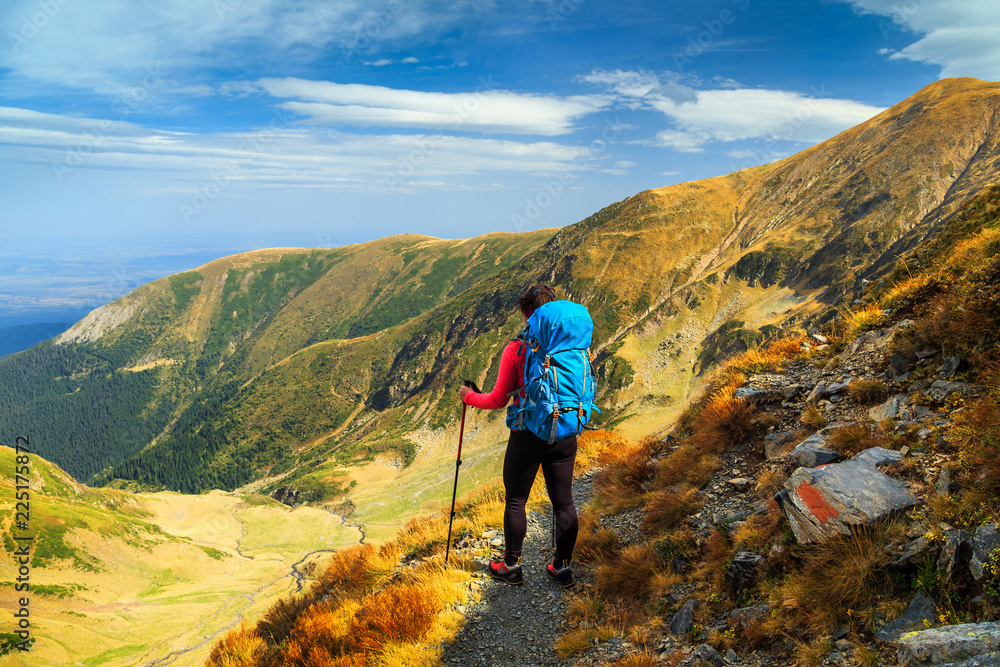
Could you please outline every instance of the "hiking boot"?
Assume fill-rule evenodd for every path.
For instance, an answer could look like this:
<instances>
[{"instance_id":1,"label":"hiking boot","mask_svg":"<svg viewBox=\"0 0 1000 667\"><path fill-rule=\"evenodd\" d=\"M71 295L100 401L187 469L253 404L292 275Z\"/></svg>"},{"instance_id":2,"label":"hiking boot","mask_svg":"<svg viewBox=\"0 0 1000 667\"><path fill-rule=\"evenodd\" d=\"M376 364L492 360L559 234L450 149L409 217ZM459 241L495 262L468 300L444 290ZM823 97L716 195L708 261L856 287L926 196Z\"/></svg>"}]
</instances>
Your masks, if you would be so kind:
<instances>
[{"instance_id":1,"label":"hiking boot","mask_svg":"<svg viewBox=\"0 0 1000 667\"><path fill-rule=\"evenodd\" d=\"M488 570L491 577L512 585L519 585L523 583L523 574L519 559L514 565L508 565L503 559L492 561L489 565Z\"/></svg>"},{"instance_id":2,"label":"hiking boot","mask_svg":"<svg viewBox=\"0 0 1000 667\"><path fill-rule=\"evenodd\" d=\"M563 560L555 559L548 564L546 570L549 577L558 583L561 587L566 588L572 587L574 584L572 572L568 560Z\"/></svg>"}]
</instances>

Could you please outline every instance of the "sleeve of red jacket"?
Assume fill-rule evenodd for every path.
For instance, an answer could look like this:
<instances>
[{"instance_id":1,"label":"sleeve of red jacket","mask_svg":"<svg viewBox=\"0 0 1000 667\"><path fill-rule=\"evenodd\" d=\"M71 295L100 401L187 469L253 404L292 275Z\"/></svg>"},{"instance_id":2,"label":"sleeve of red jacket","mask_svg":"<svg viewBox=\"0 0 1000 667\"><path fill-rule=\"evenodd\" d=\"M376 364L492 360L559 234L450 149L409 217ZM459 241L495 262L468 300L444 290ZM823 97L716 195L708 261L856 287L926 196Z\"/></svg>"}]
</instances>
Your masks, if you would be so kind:
<instances>
[{"instance_id":1,"label":"sleeve of red jacket","mask_svg":"<svg viewBox=\"0 0 1000 667\"><path fill-rule=\"evenodd\" d=\"M468 405L483 409L498 409L506 406L510 399L511 394L518 388L518 375L519 369L517 357L522 343L518 341L511 341L504 350L501 357L497 380L492 390L488 393L479 393L471 392L466 395L464 401Z\"/></svg>"}]
</instances>

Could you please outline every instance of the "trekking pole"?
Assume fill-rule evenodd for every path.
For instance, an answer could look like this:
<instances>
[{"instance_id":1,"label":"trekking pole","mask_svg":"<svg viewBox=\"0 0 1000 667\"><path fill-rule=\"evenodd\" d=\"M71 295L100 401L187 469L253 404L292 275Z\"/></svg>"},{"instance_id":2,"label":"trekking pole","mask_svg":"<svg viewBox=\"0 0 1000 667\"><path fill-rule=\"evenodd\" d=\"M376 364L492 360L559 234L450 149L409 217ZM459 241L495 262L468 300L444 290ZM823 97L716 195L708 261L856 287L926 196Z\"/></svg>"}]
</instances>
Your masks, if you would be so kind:
<instances>
[{"instance_id":1,"label":"trekking pole","mask_svg":"<svg viewBox=\"0 0 1000 667\"><path fill-rule=\"evenodd\" d=\"M464 427L467 405L463 402L458 449L453 490L453 495L449 520L448 536L446 546L446 553L445 564L447 565L450 554L450 548L452 529L452 525L455 514L455 507L459 469L462 462L461 457L461 451L464 434ZM476 393L480 393L478 388L475 383L470 380L465 380L464 385L473 389Z\"/></svg>"}]
</instances>

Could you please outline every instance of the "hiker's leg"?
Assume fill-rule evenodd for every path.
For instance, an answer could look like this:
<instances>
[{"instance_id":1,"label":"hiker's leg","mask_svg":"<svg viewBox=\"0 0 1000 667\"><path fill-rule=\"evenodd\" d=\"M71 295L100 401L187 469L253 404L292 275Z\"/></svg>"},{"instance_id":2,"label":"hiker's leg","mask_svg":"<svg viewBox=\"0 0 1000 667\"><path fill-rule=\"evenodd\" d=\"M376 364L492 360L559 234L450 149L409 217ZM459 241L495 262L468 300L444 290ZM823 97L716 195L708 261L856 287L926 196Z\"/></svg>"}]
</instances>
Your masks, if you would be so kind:
<instances>
[{"instance_id":1,"label":"hiker's leg","mask_svg":"<svg viewBox=\"0 0 1000 667\"><path fill-rule=\"evenodd\" d=\"M542 467L549 497L552 503L555 517L556 545L555 559L570 561L578 534L578 518L572 495L572 483L577 447L576 436L555 443L542 460Z\"/></svg>"},{"instance_id":2,"label":"hiker's leg","mask_svg":"<svg viewBox=\"0 0 1000 667\"><path fill-rule=\"evenodd\" d=\"M528 431L511 431L504 460L503 476L506 498L504 517L504 528L506 548L505 556L509 559L520 557L526 530L526 518L525 507L539 464L538 456L540 452L538 446L539 440Z\"/></svg>"}]
</instances>

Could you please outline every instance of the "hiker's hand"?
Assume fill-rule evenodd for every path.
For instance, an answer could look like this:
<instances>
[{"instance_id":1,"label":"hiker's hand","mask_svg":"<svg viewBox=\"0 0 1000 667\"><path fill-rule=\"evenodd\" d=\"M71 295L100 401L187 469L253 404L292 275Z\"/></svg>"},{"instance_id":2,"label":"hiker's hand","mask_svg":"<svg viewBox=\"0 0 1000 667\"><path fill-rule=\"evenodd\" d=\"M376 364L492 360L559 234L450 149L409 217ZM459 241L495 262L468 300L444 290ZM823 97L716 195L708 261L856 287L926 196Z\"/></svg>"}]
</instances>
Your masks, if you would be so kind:
<instances>
[{"instance_id":1,"label":"hiker's hand","mask_svg":"<svg viewBox=\"0 0 1000 667\"><path fill-rule=\"evenodd\" d=\"M472 388L466 386L462 386L459 390L460 400L465 404L465 397L470 393L475 393Z\"/></svg>"}]
</instances>

